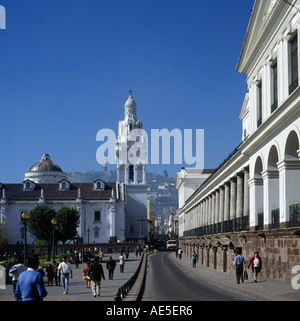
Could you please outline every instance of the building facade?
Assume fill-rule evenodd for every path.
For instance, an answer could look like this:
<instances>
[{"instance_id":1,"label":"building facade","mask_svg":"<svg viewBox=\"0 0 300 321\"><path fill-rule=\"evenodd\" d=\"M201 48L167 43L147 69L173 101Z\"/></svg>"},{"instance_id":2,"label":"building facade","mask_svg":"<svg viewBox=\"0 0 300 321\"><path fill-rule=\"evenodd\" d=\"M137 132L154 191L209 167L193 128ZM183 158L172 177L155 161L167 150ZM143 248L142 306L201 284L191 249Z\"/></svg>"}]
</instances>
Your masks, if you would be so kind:
<instances>
[{"instance_id":1,"label":"building facade","mask_svg":"<svg viewBox=\"0 0 300 321\"><path fill-rule=\"evenodd\" d=\"M300 74L299 59L300 12L294 6L282 1L256 0L252 12L246 35L236 70L241 73L247 75L248 92L245 97L240 115L243 131L241 143L201 186L188 198L178 213L186 223L181 241L181 245L189 256L196 249L202 264L226 272L232 271L232 265L236 249L240 249L248 260L255 251L259 252L263 260L262 277L290 282L292 275L292 268L300 262L300 134L300 97L299 78Z\"/></svg>"},{"instance_id":2,"label":"building facade","mask_svg":"<svg viewBox=\"0 0 300 321\"><path fill-rule=\"evenodd\" d=\"M64 206L76 208L80 214L80 223L78 229L78 235L82 243L99 243L135 241L139 239L141 233L139 219L147 219L147 190L145 170L145 166L135 166L132 172L130 166L124 167L122 173L117 160L118 168L118 177L117 182L105 182L99 179L89 183L73 183L68 181L67 174L56 164L52 161L49 154L44 154L39 162L33 165L25 175L23 183L15 184L0 183L0 207L1 223L6 222L8 240L9 244L24 243L24 227L21 216L23 212L29 212L38 204L45 204L57 210ZM119 139L124 139L125 133L135 119L136 115L136 105L131 95L125 105L125 119L122 123ZM131 113L130 109L135 109L135 117L126 117ZM35 241L32 236L28 234L28 244ZM146 221L142 233L146 237ZM134 126L140 126L140 122L135 121ZM118 140L117 149L119 144Z\"/></svg>"}]
</instances>

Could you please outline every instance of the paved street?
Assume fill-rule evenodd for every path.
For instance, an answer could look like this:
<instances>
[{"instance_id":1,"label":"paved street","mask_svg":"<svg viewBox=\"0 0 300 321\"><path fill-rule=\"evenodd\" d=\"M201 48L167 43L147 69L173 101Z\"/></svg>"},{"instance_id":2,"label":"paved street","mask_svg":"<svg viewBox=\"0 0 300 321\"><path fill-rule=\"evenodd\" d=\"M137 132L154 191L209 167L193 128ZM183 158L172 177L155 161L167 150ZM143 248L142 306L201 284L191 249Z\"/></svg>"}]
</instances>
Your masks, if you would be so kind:
<instances>
[{"instance_id":1,"label":"paved street","mask_svg":"<svg viewBox=\"0 0 300 321\"><path fill-rule=\"evenodd\" d=\"M300 301L300 290L296 290L292 288L291 284L258 278L258 283L254 283L252 273L249 271L249 279L243 283L236 285L235 275L225 273L209 268L197 264L196 268L192 268L192 260L183 255L182 260L177 259L174 252L162 252L148 256L148 265L146 279L146 284L143 299L143 301L163 300L170 301L183 301L187 300L196 301L209 301L213 300L224 301L243 301L247 300L266 301Z\"/></svg>"},{"instance_id":2,"label":"paved street","mask_svg":"<svg viewBox=\"0 0 300 321\"><path fill-rule=\"evenodd\" d=\"M216 300L221 301L226 301L249 300L247 297L241 297L237 294L228 292L216 287L211 286L206 280L199 277L188 269L183 265L179 266L174 259L176 253L172 252L163 252L148 256L148 265L145 290L143 298L143 301L206 301L212 301Z\"/></svg>"},{"instance_id":3,"label":"paved street","mask_svg":"<svg viewBox=\"0 0 300 321\"><path fill-rule=\"evenodd\" d=\"M83 276L82 272L85 264L80 264L77 270L74 265L72 265L73 273L73 278L70 280L69 295L63 295L63 287L54 286L47 286L47 278L45 275L44 280L48 294L44 301L114 301L114 296L119 286L123 285L132 275L136 270L140 261L140 256L136 257L131 253L125 262L124 273L120 273L118 261L119 254L112 254L113 258L118 262L115 271L113 280L108 280L108 271L106 268L106 262L109 258L108 253L104 256L102 264L106 280L101 281L101 296L94 299L91 288L86 288L85 282L82 278ZM5 290L0 290L0 301L14 301L12 285L7 285Z\"/></svg>"}]
</instances>

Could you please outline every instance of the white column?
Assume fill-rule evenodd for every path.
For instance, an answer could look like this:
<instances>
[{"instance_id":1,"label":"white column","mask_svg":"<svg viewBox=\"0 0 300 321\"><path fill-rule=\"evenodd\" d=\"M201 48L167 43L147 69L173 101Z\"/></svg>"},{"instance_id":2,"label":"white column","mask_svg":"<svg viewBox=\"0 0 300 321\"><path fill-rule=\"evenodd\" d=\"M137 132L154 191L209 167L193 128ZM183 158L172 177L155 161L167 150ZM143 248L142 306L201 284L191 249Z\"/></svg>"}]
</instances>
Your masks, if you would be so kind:
<instances>
[{"instance_id":1,"label":"white column","mask_svg":"<svg viewBox=\"0 0 300 321\"><path fill-rule=\"evenodd\" d=\"M227 182L225 184L225 189L224 206L224 221L228 221L230 218L230 184L231 183Z\"/></svg>"},{"instance_id":2,"label":"white column","mask_svg":"<svg viewBox=\"0 0 300 321\"><path fill-rule=\"evenodd\" d=\"M275 209L279 208L279 187L278 183L279 179L279 175L278 171L272 171L269 170L262 172L263 183L264 203L264 226L268 227L269 229L272 223L271 211Z\"/></svg>"},{"instance_id":3,"label":"white column","mask_svg":"<svg viewBox=\"0 0 300 321\"><path fill-rule=\"evenodd\" d=\"M252 230L253 232L258 224L258 213L263 212L263 182L261 178L253 178L249 180L250 203L250 223L249 223L251 232Z\"/></svg>"},{"instance_id":4,"label":"white column","mask_svg":"<svg viewBox=\"0 0 300 321\"><path fill-rule=\"evenodd\" d=\"M230 183L230 219L235 219L236 217L236 182L235 178L231 178Z\"/></svg>"},{"instance_id":5,"label":"white column","mask_svg":"<svg viewBox=\"0 0 300 321\"><path fill-rule=\"evenodd\" d=\"M215 203L216 197L215 192L212 193L212 198L211 202L212 200L211 213L211 219L210 223L211 222L210 224L214 224L215 209L215 205L216 201Z\"/></svg>"},{"instance_id":6,"label":"white column","mask_svg":"<svg viewBox=\"0 0 300 321\"><path fill-rule=\"evenodd\" d=\"M128 170L129 172L129 166L128 165L124 165L124 176L125 174L124 180L127 185L129 182L129 175Z\"/></svg>"},{"instance_id":7,"label":"white column","mask_svg":"<svg viewBox=\"0 0 300 321\"><path fill-rule=\"evenodd\" d=\"M264 97L263 102L263 120L267 119L270 116L271 112L271 68L267 62L264 67L263 76L263 93Z\"/></svg>"},{"instance_id":8,"label":"white column","mask_svg":"<svg viewBox=\"0 0 300 321\"><path fill-rule=\"evenodd\" d=\"M119 184L120 182L120 171L119 164L117 164L117 182L115 182Z\"/></svg>"},{"instance_id":9,"label":"white column","mask_svg":"<svg viewBox=\"0 0 300 321\"><path fill-rule=\"evenodd\" d=\"M222 186L220 188L219 206L219 217L218 222L221 223L224 221L224 188L226 187Z\"/></svg>"},{"instance_id":10,"label":"white column","mask_svg":"<svg viewBox=\"0 0 300 321\"><path fill-rule=\"evenodd\" d=\"M244 203L243 212L243 216L249 216L249 181L249 171L246 169L244 169Z\"/></svg>"},{"instance_id":11,"label":"white column","mask_svg":"<svg viewBox=\"0 0 300 321\"><path fill-rule=\"evenodd\" d=\"M200 207L200 222L199 226L202 227L203 225L203 203L201 200Z\"/></svg>"},{"instance_id":12,"label":"white column","mask_svg":"<svg viewBox=\"0 0 300 321\"><path fill-rule=\"evenodd\" d=\"M241 218L243 215L243 185L244 187L243 181L243 177L241 173L240 172L237 176L237 191L236 208L236 216L237 218Z\"/></svg>"},{"instance_id":13,"label":"white column","mask_svg":"<svg viewBox=\"0 0 300 321\"><path fill-rule=\"evenodd\" d=\"M138 183L137 176L138 176L137 165L134 165L134 184L137 184Z\"/></svg>"},{"instance_id":14,"label":"white column","mask_svg":"<svg viewBox=\"0 0 300 321\"><path fill-rule=\"evenodd\" d=\"M287 40L282 38L279 42L278 57L278 63L277 61L278 67L278 103L279 105L288 97L289 93L289 73L288 52L288 42Z\"/></svg>"},{"instance_id":15,"label":"white column","mask_svg":"<svg viewBox=\"0 0 300 321\"><path fill-rule=\"evenodd\" d=\"M214 222L215 224L218 223L219 219L219 214L220 198L220 191L218 188L215 193L216 194L215 199L215 207Z\"/></svg>"},{"instance_id":16,"label":"white column","mask_svg":"<svg viewBox=\"0 0 300 321\"><path fill-rule=\"evenodd\" d=\"M116 235L116 225L115 227L116 223L115 221L116 209L115 204L112 203L108 205L110 221L110 237L115 237Z\"/></svg>"},{"instance_id":17,"label":"white column","mask_svg":"<svg viewBox=\"0 0 300 321\"><path fill-rule=\"evenodd\" d=\"M300 203L299 185L300 179L300 161L296 160L285 160L278 163L277 164L278 169L279 173L279 197L280 219L280 224L282 227L286 227L290 221L290 217L289 206Z\"/></svg>"}]
</instances>

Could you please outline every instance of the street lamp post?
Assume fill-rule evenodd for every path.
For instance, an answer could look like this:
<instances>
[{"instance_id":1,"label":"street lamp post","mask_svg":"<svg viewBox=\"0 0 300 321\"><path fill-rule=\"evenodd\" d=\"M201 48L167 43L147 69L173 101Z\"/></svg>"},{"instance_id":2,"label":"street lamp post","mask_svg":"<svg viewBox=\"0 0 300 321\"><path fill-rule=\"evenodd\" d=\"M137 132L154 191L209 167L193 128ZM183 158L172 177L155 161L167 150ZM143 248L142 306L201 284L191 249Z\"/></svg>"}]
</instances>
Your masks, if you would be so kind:
<instances>
[{"instance_id":1,"label":"street lamp post","mask_svg":"<svg viewBox=\"0 0 300 321\"><path fill-rule=\"evenodd\" d=\"M58 222L54 219L51 220L53 235L53 264L55 260L55 230L57 223Z\"/></svg>"},{"instance_id":2,"label":"street lamp post","mask_svg":"<svg viewBox=\"0 0 300 321\"><path fill-rule=\"evenodd\" d=\"M26 263L27 259L27 225L29 218L29 212L28 214L25 210L25 212L22 212L21 216L22 218L22 222L24 226L24 266L27 262Z\"/></svg>"}]
</instances>

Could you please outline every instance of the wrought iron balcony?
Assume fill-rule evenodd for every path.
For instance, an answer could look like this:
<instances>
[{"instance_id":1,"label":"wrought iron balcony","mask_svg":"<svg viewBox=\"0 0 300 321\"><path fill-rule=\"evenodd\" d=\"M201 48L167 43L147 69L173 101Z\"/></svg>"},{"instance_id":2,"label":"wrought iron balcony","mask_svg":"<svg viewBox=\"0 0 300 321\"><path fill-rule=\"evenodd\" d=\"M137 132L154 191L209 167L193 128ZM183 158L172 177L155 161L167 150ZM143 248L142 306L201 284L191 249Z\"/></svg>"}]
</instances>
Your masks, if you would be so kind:
<instances>
[{"instance_id":1,"label":"wrought iron balcony","mask_svg":"<svg viewBox=\"0 0 300 321\"><path fill-rule=\"evenodd\" d=\"M272 217L271 228L273 229L280 228L280 217L279 215L280 211L279 209L275 209L271 211L271 219Z\"/></svg>"},{"instance_id":2,"label":"wrought iron balcony","mask_svg":"<svg viewBox=\"0 0 300 321\"><path fill-rule=\"evenodd\" d=\"M294 204L289 207L290 213L290 226L293 227L300 226L300 204Z\"/></svg>"}]
</instances>

